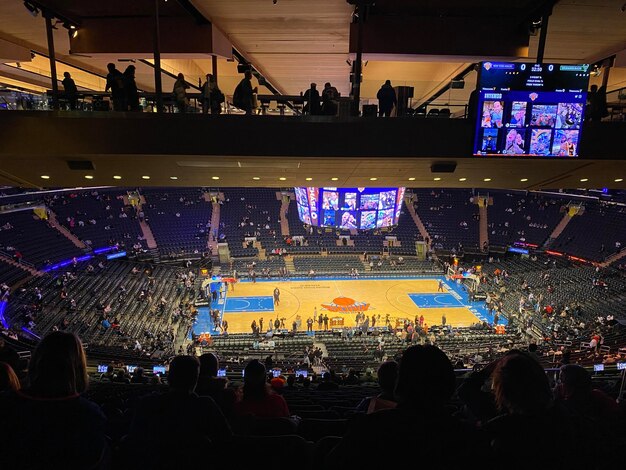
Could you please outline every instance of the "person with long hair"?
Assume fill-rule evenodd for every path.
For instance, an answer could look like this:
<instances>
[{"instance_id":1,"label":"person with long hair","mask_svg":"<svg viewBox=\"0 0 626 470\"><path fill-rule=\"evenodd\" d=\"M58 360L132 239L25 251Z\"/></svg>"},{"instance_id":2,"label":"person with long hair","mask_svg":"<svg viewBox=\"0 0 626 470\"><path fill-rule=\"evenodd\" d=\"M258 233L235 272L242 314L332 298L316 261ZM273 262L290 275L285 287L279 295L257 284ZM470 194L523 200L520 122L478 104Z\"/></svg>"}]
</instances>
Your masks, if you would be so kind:
<instances>
[{"instance_id":1,"label":"person with long hair","mask_svg":"<svg viewBox=\"0 0 626 470\"><path fill-rule=\"evenodd\" d=\"M252 360L246 365L244 373L244 384L241 398L234 405L234 414L237 416L252 416L269 418L272 417L290 417L289 409L285 400L282 396L273 392L266 379L267 375L265 366L257 360Z\"/></svg>"},{"instance_id":2,"label":"person with long hair","mask_svg":"<svg viewBox=\"0 0 626 470\"><path fill-rule=\"evenodd\" d=\"M4 362L0 362L0 392L11 391L17 391L21 388L19 380L17 376L10 365Z\"/></svg>"},{"instance_id":3,"label":"person with long hair","mask_svg":"<svg viewBox=\"0 0 626 470\"><path fill-rule=\"evenodd\" d=\"M97 469L106 464L108 454L105 438L105 418L98 406L79 395L87 389L88 382L85 353L78 337L72 333L58 331L49 334L39 344L32 355L28 371L28 386L22 390L7 392L0 396L0 452L3 468L18 469L53 468L76 469Z\"/></svg>"},{"instance_id":4,"label":"person with long hair","mask_svg":"<svg viewBox=\"0 0 626 470\"><path fill-rule=\"evenodd\" d=\"M555 405L547 376L537 359L522 351L513 350L498 361L492 374L492 387L496 406L500 414L483 425L491 444L492 465L498 466L506 461L508 469L526 469L540 461L542 468L561 469L583 469L596 468L593 463L597 448L592 430L561 407Z\"/></svg>"}]
</instances>

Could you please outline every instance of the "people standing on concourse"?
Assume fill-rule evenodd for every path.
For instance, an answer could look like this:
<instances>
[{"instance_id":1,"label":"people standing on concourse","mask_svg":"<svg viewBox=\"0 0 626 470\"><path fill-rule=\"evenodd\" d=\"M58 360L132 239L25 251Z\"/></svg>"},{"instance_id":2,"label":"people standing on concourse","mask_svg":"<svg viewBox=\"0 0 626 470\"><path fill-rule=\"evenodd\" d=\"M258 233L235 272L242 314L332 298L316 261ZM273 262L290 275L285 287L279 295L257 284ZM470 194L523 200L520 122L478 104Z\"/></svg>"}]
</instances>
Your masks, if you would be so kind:
<instances>
[{"instance_id":1,"label":"people standing on concourse","mask_svg":"<svg viewBox=\"0 0 626 470\"><path fill-rule=\"evenodd\" d=\"M186 83L183 73L179 73L176 81L173 88L173 93L176 105L180 113L184 113L187 112L188 102L186 91L190 86Z\"/></svg>"},{"instance_id":2,"label":"people standing on concourse","mask_svg":"<svg viewBox=\"0 0 626 470\"><path fill-rule=\"evenodd\" d=\"M107 81L106 83L105 92L111 91L111 96L113 103L113 107L114 111L125 111L126 109L124 85L124 76L118 69L117 71L115 64L110 63L106 66L109 72L106 77Z\"/></svg>"},{"instance_id":3,"label":"people standing on concourse","mask_svg":"<svg viewBox=\"0 0 626 470\"><path fill-rule=\"evenodd\" d=\"M140 111L138 91L135 79L135 65L129 65L126 69L123 74L124 78L124 86L126 101L127 110L134 111Z\"/></svg>"},{"instance_id":4,"label":"people standing on concourse","mask_svg":"<svg viewBox=\"0 0 626 470\"><path fill-rule=\"evenodd\" d=\"M379 90L377 94L377 98L379 101L379 117L390 117L393 109L397 104L397 100L395 92L391 84L390 80L386 80L385 82Z\"/></svg>"},{"instance_id":5,"label":"people standing on concourse","mask_svg":"<svg viewBox=\"0 0 626 470\"><path fill-rule=\"evenodd\" d=\"M64 89L65 96L68 101L71 110L75 110L77 106L77 89L76 85L69 72L64 72L64 78L62 82Z\"/></svg>"}]
</instances>

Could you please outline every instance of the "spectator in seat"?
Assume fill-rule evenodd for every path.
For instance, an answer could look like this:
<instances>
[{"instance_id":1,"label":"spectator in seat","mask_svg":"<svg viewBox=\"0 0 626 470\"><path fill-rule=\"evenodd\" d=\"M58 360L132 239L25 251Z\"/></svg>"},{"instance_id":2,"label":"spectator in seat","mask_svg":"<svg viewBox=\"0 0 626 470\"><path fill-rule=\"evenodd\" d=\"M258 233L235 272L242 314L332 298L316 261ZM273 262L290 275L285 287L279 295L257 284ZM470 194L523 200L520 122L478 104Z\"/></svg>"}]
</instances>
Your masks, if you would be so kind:
<instances>
[{"instance_id":1,"label":"spectator in seat","mask_svg":"<svg viewBox=\"0 0 626 470\"><path fill-rule=\"evenodd\" d=\"M323 391L334 390L338 390L339 387L337 383L332 380L332 376L329 372L325 372L322 378L322 382L317 386L316 390Z\"/></svg>"},{"instance_id":2,"label":"spectator in seat","mask_svg":"<svg viewBox=\"0 0 626 470\"><path fill-rule=\"evenodd\" d=\"M393 448L400 451L384 453L387 468L410 468L415 466L415 454L412 450L417 442L421 449L429 449L419 454L420 468L447 469L460 468L485 456L484 449L474 430L457 419L447 407L455 387L455 376L451 362L441 350L431 345L418 345L407 348L402 356L399 367L395 395L398 405L393 409L386 409L365 415L355 416L340 444L333 449L327 457L326 464L332 468L345 468L349 462L351 468L371 468L372 448L384 449Z\"/></svg>"},{"instance_id":3,"label":"spectator in seat","mask_svg":"<svg viewBox=\"0 0 626 470\"><path fill-rule=\"evenodd\" d=\"M170 468L175 465L198 463L196 453L199 449L212 443L217 444L229 441L232 436L232 432L224 416L212 398L198 396L195 392L200 370L200 363L195 356L177 356L171 362L168 376L169 392L159 395L146 397L138 404L131 426L126 444L127 450L141 448L148 450L147 454L136 455L138 468Z\"/></svg>"},{"instance_id":4,"label":"spectator in seat","mask_svg":"<svg viewBox=\"0 0 626 470\"><path fill-rule=\"evenodd\" d=\"M13 370L8 364L4 362L0 362L0 392L11 391L17 391L21 388L19 380L17 376Z\"/></svg>"},{"instance_id":5,"label":"spectator in seat","mask_svg":"<svg viewBox=\"0 0 626 470\"><path fill-rule=\"evenodd\" d=\"M387 361L379 366L377 374L380 387L383 391L376 396L365 398L357 407L357 411L364 412L369 414L379 410L395 408L397 405L396 400L394 395L394 391L398 374L398 363L394 361Z\"/></svg>"},{"instance_id":6,"label":"spectator in seat","mask_svg":"<svg viewBox=\"0 0 626 470\"><path fill-rule=\"evenodd\" d=\"M552 394L546 374L537 360L525 352L513 350L501 359L496 365L492 375L492 384L496 406L501 414L483 425L491 444L491 465L499 466L506 458L508 463L507 468L526 469L532 467L534 462L541 462L541 467L557 469L587 469L596 467L597 449L597 436L590 422L584 422L553 403ZM515 455L515 459L511 460L510 455ZM560 449L555 454L554 449Z\"/></svg>"},{"instance_id":7,"label":"spectator in seat","mask_svg":"<svg viewBox=\"0 0 626 470\"><path fill-rule=\"evenodd\" d=\"M219 366L219 359L212 353L206 353L199 356L200 366L200 372L198 382L196 389L196 393L201 396L209 396L218 404L224 413L228 416L232 410L232 405L234 398L227 388L228 383L228 379L224 377L217 377Z\"/></svg>"},{"instance_id":8,"label":"spectator in seat","mask_svg":"<svg viewBox=\"0 0 626 470\"><path fill-rule=\"evenodd\" d=\"M20 364L20 360L19 356L15 350L5 342L5 341L0 335L0 361L8 364L12 368L14 372L18 373L21 369Z\"/></svg>"},{"instance_id":9,"label":"spectator in seat","mask_svg":"<svg viewBox=\"0 0 626 470\"><path fill-rule=\"evenodd\" d=\"M619 409L615 400L601 390L593 388L591 374L582 366L575 364L561 366L559 382L554 391L556 401L562 404L573 414L584 417L600 425L599 430L602 434L602 442L606 443L609 438L617 436L619 417Z\"/></svg>"},{"instance_id":10,"label":"spectator in seat","mask_svg":"<svg viewBox=\"0 0 626 470\"><path fill-rule=\"evenodd\" d=\"M131 383L139 384L143 384L148 383L148 379L144 374L144 369L141 367L137 367L133 372L131 379Z\"/></svg>"},{"instance_id":11,"label":"spectator in seat","mask_svg":"<svg viewBox=\"0 0 626 470\"><path fill-rule=\"evenodd\" d=\"M266 380L267 375L265 366L257 360L252 360L245 366L244 383L242 394L240 398L234 405L234 414L237 416L254 416L264 418L285 417L289 417L290 413L285 399L281 396L273 392Z\"/></svg>"},{"instance_id":12,"label":"spectator in seat","mask_svg":"<svg viewBox=\"0 0 626 470\"><path fill-rule=\"evenodd\" d=\"M88 382L85 354L79 339L74 334L59 331L47 335L39 344L32 355L28 372L28 386L23 390L6 393L0 396L0 450L2 468L13 469L57 468L72 469L97 469L106 467L108 453L105 438L105 418L98 406L79 396L86 390Z\"/></svg>"}]
</instances>

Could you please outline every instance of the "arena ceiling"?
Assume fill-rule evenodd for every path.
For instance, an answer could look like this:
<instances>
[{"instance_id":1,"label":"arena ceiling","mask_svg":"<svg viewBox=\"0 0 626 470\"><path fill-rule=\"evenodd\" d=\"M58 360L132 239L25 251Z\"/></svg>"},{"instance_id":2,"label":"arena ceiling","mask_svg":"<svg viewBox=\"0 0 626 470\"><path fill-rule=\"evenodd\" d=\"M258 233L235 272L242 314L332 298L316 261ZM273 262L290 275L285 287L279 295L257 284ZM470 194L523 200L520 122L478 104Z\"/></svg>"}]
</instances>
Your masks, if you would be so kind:
<instances>
[{"instance_id":1,"label":"arena ceiling","mask_svg":"<svg viewBox=\"0 0 626 470\"><path fill-rule=\"evenodd\" d=\"M534 161L459 159L454 175L432 175L430 165L436 159L352 158L338 161L330 156L302 159L295 156L289 160L299 165L285 167L285 158L205 157L204 162L220 162L234 167L179 165L200 160L198 156L179 155L165 156L146 155L135 158L131 164L121 156L96 155L91 157L97 164L99 174L96 180L88 181L44 156L33 156L14 162L10 160L0 161L0 183L38 187L123 184L196 186L218 181L222 186L290 186L311 184L344 186L500 187L538 189L588 186L625 188L626 168L623 161ZM345 96L349 93L350 52L349 40L353 9L345 0L194 0L165 1L161 2L163 15L185 17L193 7L216 28L283 94L298 94L313 82L320 84L330 80ZM623 10L624 0L559 0L550 19L545 60L557 62L595 62L626 50L626 14ZM40 14L35 17L25 8L23 0L0 1L0 85L39 92L49 88L50 74L44 21ZM390 53L365 56L362 97L365 101L374 99L380 84L388 78L397 85L414 86L414 105L427 100L469 64L489 57L411 56ZM457 15L486 28L493 21L518 22L520 17L535 11L545 0L506 2L499 0L423 0L377 0L376 7L380 15ZM119 68L126 67L127 57L75 55L71 53L68 33L60 23L54 31L60 79L64 71L70 71L81 89L103 91L107 61L122 61ZM77 0L39 0L77 22L84 18L152 14L153 0L90 2ZM212 69L210 56L198 57L172 57L163 60L163 68L173 74L183 72L189 82L195 83ZM220 86L229 96L240 78L235 63L229 57L218 57ZM464 89L447 91L434 104L465 103L473 85L474 76L470 72ZM152 67L136 61L138 87L149 92L154 88ZM34 52L33 57L19 62L2 59L3 44ZM614 67L610 74L608 90L626 87L626 68ZM536 57L538 36L530 36L528 57ZM164 76L164 91L169 92L173 84L171 77ZM120 165L124 166L123 180L113 180L111 176L121 174ZM151 180L141 179L149 167ZM46 182L39 177L44 174L53 177Z\"/></svg>"},{"instance_id":2,"label":"arena ceiling","mask_svg":"<svg viewBox=\"0 0 626 470\"><path fill-rule=\"evenodd\" d=\"M349 63L354 57L349 52L349 31L354 7L343 0L172 0L160 2L162 15L172 17L190 15L190 6L213 24L283 94L296 94L308 88L311 82L334 84L345 97L349 94ZM559 62L596 62L626 49L626 13L622 12L623 0L561 0L556 3L549 24L545 60ZM373 99L382 82L389 78L394 84L414 87L414 102L418 104L449 83L450 79L467 65L486 57L422 56L397 55L392 52L365 57L366 63L363 73L362 99ZM374 14L413 17L452 15L476 24L477 28L488 27L489 22L517 23L537 11L548 0L527 0L512 2L496 0L480 0L469 3L461 0L418 1L402 0L377 0L373 8ZM33 17L21 0L6 0L0 3L0 39L45 54L47 50L44 22L41 16ZM39 2L78 22L83 18L106 18L151 15L155 3L151 0L88 2L77 0L40 0ZM54 34L59 60L78 68L71 71L92 89L101 90L104 83L96 78L106 74L106 62L126 57L90 57L70 54L68 32L60 24ZM47 65L39 63L30 73L0 64L0 83L40 91L51 75ZM192 84L212 69L209 56L164 63L174 72L183 72ZM221 58L218 66L226 95L230 94L240 76L232 64ZM138 65L138 83L143 90L154 89L151 70ZM626 70L618 68L611 72L608 90L626 86ZM463 101L470 91L457 90L455 95L442 98L454 101ZM535 58L538 36L531 36L528 55ZM169 92L169 82L163 86Z\"/></svg>"}]
</instances>

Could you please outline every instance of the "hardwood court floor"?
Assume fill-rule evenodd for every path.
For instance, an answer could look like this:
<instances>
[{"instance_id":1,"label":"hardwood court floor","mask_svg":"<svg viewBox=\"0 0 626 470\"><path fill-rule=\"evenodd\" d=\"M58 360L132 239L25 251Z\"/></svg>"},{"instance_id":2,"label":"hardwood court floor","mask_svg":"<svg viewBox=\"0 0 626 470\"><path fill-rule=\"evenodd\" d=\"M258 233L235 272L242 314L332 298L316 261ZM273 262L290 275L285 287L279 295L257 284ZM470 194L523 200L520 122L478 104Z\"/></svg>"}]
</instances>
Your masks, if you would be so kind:
<instances>
[{"instance_id":1,"label":"hardwood court floor","mask_svg":"<svg viewBox=\"0 0 626 470\"><path fill-rule=\"evenodd\" d=\"M344 326L355 326L356 311L340 312L330 311L323 305L331 305L335 299L337 304L350 305L369 304L365 315L381 315L377 325L384 326L385 316L389 313L393 327L396 319L412 319L423 314L426 324L431 325L441 324L442 314L446 315L447 323L456 326L467 326L478 321L477 317L461 302L458 294L451 292L446 285L446 293L437 293L438 279L401 279L393 280L382 280L315 280L301 281L241 282L236 284L234 290L229 289L223 318L228 321L230 333L251 332L250 326L253 320L264 319L263 329L267 330L269 319L285 318L285 327L290 329L298 314L301 318L302 324L300 330L306 330L306 319L315 312L327 314L330 318L339 316L344 318ZM280 303L271 311L273 291L277 287L280 291ZM254 308L263 311L249 311ZM317 329L316 321L313 329Z\"/></svg>"}]
</instances>

